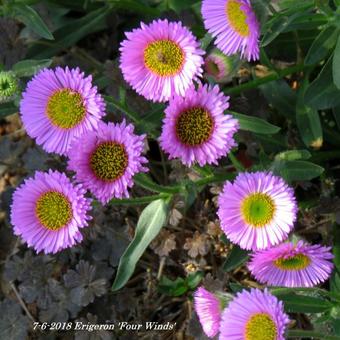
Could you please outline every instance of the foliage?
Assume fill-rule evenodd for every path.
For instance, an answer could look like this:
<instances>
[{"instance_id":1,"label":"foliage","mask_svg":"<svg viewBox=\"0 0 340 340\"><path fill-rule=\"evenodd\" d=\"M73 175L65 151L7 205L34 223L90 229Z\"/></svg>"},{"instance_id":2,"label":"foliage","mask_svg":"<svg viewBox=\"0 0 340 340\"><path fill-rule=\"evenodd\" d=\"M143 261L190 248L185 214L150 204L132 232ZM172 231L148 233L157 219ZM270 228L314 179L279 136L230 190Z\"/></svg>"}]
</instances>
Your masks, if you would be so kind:
<instances>
[{"instance_id":1,"label":"foliage","mask_svg":"<svg viewBox=\"0 0 340 340\"><path fill-rule=\"evenodd\" d=\"M200 12L201 0L124 0L120 1L86 0L28 0L18 1L2 0L0 4L0 70L12 71L19 80L20 90L40 69L61 65L78 66L93 76L95 84L103 94L107 105L107 120L119 122L123 117L135 124L137 132L148 134L147 154L150 161L150 174L137 175L130 198L113 200L104 208L94 201L91 226L85 229L81 245L52 256L34 253L12 236L9 208L13 189L37 169L66 169L65 159L54 155L47 155L26 136L18 117L20 92L10 102L0 103L0 214L2 275L0 333L6 339L46 339L45 334L32 330L32 319L42 322L63 322L79 320L91 323L137 321L177 322L176 331L189 337L202 338L201 330L194 327L192 319L192 293L201 283L206 284L212 276L222 288L233 293L256 285L246 267L249 253L228 242L219 227L215 212L217 196L226 180L233 180L241 170L270 170L281 176L295 189L300 209L294 237L333 246L335 268L330 282L316 288L305 289L271 288L272 293L281 299L295 322L287 336L294 338L340 339L340 201L339 197L340 119L340 2L336 0L323 1L263 0L251 1L261 24L261 54L259 63L240 63L238 72L230 82L218 85L231 99L230 113L239 120L238 146L216 166L186 168L177 161L169 161L157 144L166 104L151 104L138 95L124 82L118 66L120 42L124 39L124 32L160 16L183 21L200 40L207 53L214 49L213 39L204 29ZM94 339L120 338L122 333L94 332ZM90 338L87 333L73 331L76 340ZM158 336L160 333L140 332L140 336ZM205 77L203 81L216 84L211 77Z\"/></svg>"}]
</instances>

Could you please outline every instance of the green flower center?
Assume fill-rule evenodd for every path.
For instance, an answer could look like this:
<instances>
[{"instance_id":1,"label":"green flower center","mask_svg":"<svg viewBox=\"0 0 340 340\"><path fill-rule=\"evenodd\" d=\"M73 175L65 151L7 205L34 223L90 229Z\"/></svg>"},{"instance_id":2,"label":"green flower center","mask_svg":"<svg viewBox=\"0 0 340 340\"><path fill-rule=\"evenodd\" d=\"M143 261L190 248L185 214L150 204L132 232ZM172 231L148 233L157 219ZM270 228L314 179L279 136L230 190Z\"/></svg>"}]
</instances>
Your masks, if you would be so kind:
<instances>
[{"instance_id":1,"label":"green flower center","mask_svg":"<svg viewBox=\"0 0 340 340\"><path fill-rule=\"evenodd\" d=\"M84 103L84 101L80 93L67 88L56 91L52 94L48 101L46 111L47 115L51 121L54 126L65 129L69 129L74 127L80 123L84 118L86 113L86 109Z\"/></svg>"},{"instance_id":2,"label":"green flower center","mask_svg":"<svg viewBox=\"0 0 340 340\"><path fill-rule=\"evenodd\" d=\"M303 254L296 254L296 255L286 258L280 258L274 261L274 265L280 269L282 270L291 271L295 271L305 269L309 265L311 261L309 257Z\"/></svg>"},{"instance_id":3,"label":"green flower center","mask_svg":"<svg viewBox=\"0 0 340 340\"><path fill-rule=\"evenodd\" d=\"M96 177L104 181L108 181L109 182L114 181L121 177L124 173L128 165L128 156L124 146L118 143L114 142L105 142L100 144L97 148L93 153L90 159L90 166Z\"/></svg>"},{"instance_id":4,"label":"green flower center","mask_svg":"<svg viewBox=\"0 0 340 340\"><path fill-rule=\"evenodd\" d=\"M0 99L2 98L4 99L10 97L15 94L18 89L18 86L16 78L9 72L0 72Z\"/></svg>"},{"instance_id":5,"label":"green flower center","mask_svg":"<svg viewBox=\"0 0 340 340\"><path fill-rule=\"evenodd\" d=\"M38 201L37 199L35 212L41 224L46 228L50 230L56 231L65 226L69 223L73 216L71 203L64 194L54 191L50 191L41 195Z\"/></svg>"},{"instance_id":6,"label":"green flower center","mask_svg":"<svg viewBox=\"0 0 340 340\"><path fill-rule=\"evenodd\" d=\"M249 27L246 21L247 17L245 13L241 8L241 3L237 0L228 0L226 6L226 12L228 20L233 29L240 35L243 37L247 37L249 34Z\"/></svg>"},{"instance_id":7,"label":"green flower center","mask_svg":"<svg viewBox=\"0 0 340 340\"><path fill-rule=\"evenodd\" d=\"M269 314L263 313L259 313L254 315L250 318L246 324L245 331L245 340L275 340L277 337L277 327L272 319Z\"/></svg>"},{"instance_id":8,"label":"green flower center","mask_svg":"<svg viewBox=\"0 0 340 340\"><path fill-rule=\"evenodd\" d=\"M208 59L205 66L208 73L209 74L216 77L219 76L220 71L219 68L218 64L214 61L210 59Z\"/></svg>"},{"instance_id":9,"label":"green flower center","mask_svg":"<svg viewBox=\"0 0 340 340\"><path fill-rule=\"evenodd\" d=\"M271 221L274 215L276 209L275 204L273 200L269 195L262 193L256 193L250 195L244 199L241 205L241 212L244 219L246 223L256 227L262 227Z\"/></svg>"},{"instance_id":10,"label":"green flower center","mask_svg":"<svg viewBox=\"0 0 340 340\"><path fill-rule=\"evenodd\" d=\"M169 40L158 40L147 45L147 46L144 50L144 62L147 68L158 75L163 77L170 76L177 74L181 70L184 60L184 55L183 51L178 44L173 41Z\"/></svg>"},{"instance_id":11,"label":"green flower center","mask_svg":"<svg viewBox=\"0 0 340 340\"><path fill-rule=\"evenodd\" d=\"M213 130L213 120L209 112L208 112L203 108L199 107L195 107L183 112L178 116L175 127L177 136L182 143L186 145L193 146L198 146L207 141L210 137Z\"/></svg>"}]
</instances>

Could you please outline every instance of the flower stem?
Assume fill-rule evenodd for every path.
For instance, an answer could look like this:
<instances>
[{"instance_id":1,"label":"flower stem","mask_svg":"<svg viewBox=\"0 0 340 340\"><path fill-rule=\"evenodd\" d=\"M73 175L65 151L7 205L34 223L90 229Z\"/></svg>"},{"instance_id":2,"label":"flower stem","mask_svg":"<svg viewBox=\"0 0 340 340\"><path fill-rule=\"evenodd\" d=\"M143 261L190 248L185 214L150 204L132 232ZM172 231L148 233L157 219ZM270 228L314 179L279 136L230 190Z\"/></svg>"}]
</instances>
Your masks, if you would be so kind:
<instances>
[{"instance_id":1,"label":"flower stem","mask_svg":"<svg viewBox=\"0 0 340 340\"><path fill-rule=\"evenodd\" d=\"M146 196L134 198L120 199L112 199L109 203L112 205L141 205L146 204L158 199L168 199L172 196L169 194L163 193L159 193L161 194L155 195Z\"/></svg>"},{"instance_id":2,"label":"flower stem","mask_svg":"<svg viewBox=\"0 0 340 340\"><path fill-rule=\"evenodd\" d=\"M240 162L232 152L231 151L228 155L229 158L233 165L236 169L237 171L241 172L245 171L245 169L241 162Z\"/></svg>"},{"instance_id":3,"label":"flower stem","mask_svg":"<svg viewBox=\"0 0 340 340\"><path fill-rule=\"evenodd\" d=\"M288 338L300 337L307 338L319 339L328 340L340 340L340 336L330 335L325 335L324 333L306 330L298 329L294 329L292 330L288 330Z\"/></svg>"},{"instance_id":4,"label":"flower stem","mask_svg":"<svg viewBox=\"0 0 340 340\"><path fill-rule=\"evenodd\" d=\"M231 94L235 95L247 90L255 88L263 84L283 78L291 74L293 74L302 71L307 68L309 68L312 66L306 66L303 64L299 64L283 69L284 70L279 70L267 76L262 78L258 78L243 84L241 84L232 88L225 89L225 93L229 95Z\"/></svg>"}]
</instances>

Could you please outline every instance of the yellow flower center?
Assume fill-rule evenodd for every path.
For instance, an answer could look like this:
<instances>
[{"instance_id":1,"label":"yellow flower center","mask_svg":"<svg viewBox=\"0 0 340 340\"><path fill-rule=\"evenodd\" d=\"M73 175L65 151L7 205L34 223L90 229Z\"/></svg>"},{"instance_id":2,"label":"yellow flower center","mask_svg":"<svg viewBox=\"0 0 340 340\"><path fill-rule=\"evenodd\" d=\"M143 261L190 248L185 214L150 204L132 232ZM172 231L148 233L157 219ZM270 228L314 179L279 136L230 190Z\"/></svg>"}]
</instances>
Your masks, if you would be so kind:
<instances>
[{"instance_id":1,"label":"yellow flower center","mask_svg":"<svg viewBox=\"0 0 340 340\"><path fill-rule=\"evenodd\" d=\"M84 119L86 112L86 110L82 96L77 92L67 88L56 91L52 94L48 101L46 111L47 115L51 121L54 126L65 129L69 129L74 127L80 123Z\"/></svg>"},{"instance_id":2,"label":"yellow flower center","mask_svg":"<svg viewBox=\"0 0 340 340\"><path fill-rule=\"evenodd\" d=\"M246 324L245 331L245 340L277 340L277 327L275 323L272 319L269 314L265 313L257 313L250 318Z\"/></svg>"},{"instance_id":3,"label":"yellow flower center","mask_svg":"<svg viewBox=\"0 0 340 340\"><path fill-rule=\"evenodd\" d=\"M159 76L165 77L172 76L176 74L181 70L184 60L184 53L178 44L173 41L169 40L158 40L147 45L147 46L144 50L144 62L147 68Z\"/></svg>"},{"instance_id":4,"label":"yellow flower center","mask_svg":"<svg viewBox=\"0 0 340 340\"><path fill-rule=\"evenodd\" d=\"M269 195L262 193L255 193L250 195L244 199L241 205L241 213L246 223L251 225L255 227L262 227L269 223L272 219L274 215L276 209L275 204L273 200Z\"/></svg>"},{"instance_id":5,"label":"yellow flower center","mask_svg":"<svg viewBox=\"0 0 340 340\"><path fill-rule=\"evenodd\" d=\"M304 269L309 266L309 265L311 261L309 257L303 254L296 254L296 255L286 258L280 258L274 261L274 265L280 269L282 270L291 271L295 271Z\"/></svg>"},{"instance_id":6,"label":"yellow flower center","mask_svg":"<svg viewBox=\"0 0 340 340\"><path fill-rule=\"evenodd\" d=\"M97 148L93 153L90 159L90 166L96 177L104 181L108 181L109 182L114 181L121 177L124 173L128 165L128 156L124 146L118 143L114 142L105 142L100 144Z\"/></svg>"},{"instance_id":7,"label":"yellow flower center","mask_svg":"<svg viewBox=\"0 0 340 340\"><path fill-rule=\"evenodd\" d=\"M203 108L199 107L195 107L183 112L178 116L175 127L177 136L182 143L186 145L193 146L198 146L207 141L210 137L213 130L213 121L211 115Z\"/></svg>"},{"instance_id":8,"label":"yellow flower center","mask_svg":"<svg viewBox=\"0 0 340 340\"><path fill-rule=\"evenodd\" d=\"M246 21L247 17L245 12L241 9L241 3L237 0L228 0L226 4L226 12L228 20L233 29L241 36L246 38L249 34L249 27Z\"/></svg>"},{"instance_id":9,"label":"yellow flower center","mask_svg":"<svg viewBox=\"0 0 340 340\"><path fill-rule=\"evenodd\" d=\"M73 216L71 203L65 195L59 192L54 191L50 191L41 195L37 201L36 204L35 212L41 224L46 228L50 230L56 231L67 225L69 223Z\"/></svg>"}]
</instances>

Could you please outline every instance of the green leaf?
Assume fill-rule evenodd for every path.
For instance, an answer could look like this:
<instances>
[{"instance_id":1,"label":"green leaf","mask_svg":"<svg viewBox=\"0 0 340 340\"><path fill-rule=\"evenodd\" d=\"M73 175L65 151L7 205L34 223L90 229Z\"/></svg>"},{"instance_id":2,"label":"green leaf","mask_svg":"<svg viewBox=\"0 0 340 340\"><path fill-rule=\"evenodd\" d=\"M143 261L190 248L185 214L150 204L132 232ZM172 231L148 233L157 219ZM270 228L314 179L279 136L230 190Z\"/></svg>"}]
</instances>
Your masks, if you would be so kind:
<instances>
[{"instance_id":1,"label":"green leaf","mask_svg":"<svg viewBox=\"0 0 340 340\"><path fill-rule=\"evenodd\" d=\"M282 152L278 154L275 156L275 160L279 161L281 160L285 160L289 161L303 159L308 159L311 157L311 153L309 151L305 150L290 150L288 151Z\"/></svg>"},{"instance_id":2,"label":"green leaf","mask_svg":"<svg viewBox=\"0 0 340 340\"><path fill-rule=\"evenodd\" d=\"M240 125L240 129L243 130L250 131L255 133L264 134L273 134L277 133L280 129L280 128L276 126L271 124L260 118L246 115L230 111L233 116L238 119Z\"/></svg>"},{"instance_id":3,"label":"green leaf","mask_svg":"<svg viewBox=\"0 0 340 340\"><path fill-rule=\"evenodd\" d=\"M307 181L320 176L324 171L324 169L318 165L307 161L297 160L290 161L286 161L280 160L282 161L274 161L272 168L273 172L279 175L284 178L287 182L298 181Z\"/></svg>"},{"instance_id":4,"label":"green leaf","mask_svg":"<svg viewBox=\"0 0 340 340\"><path fill-rule=\"evenodd\" d=\"M289 25L297 18L303 14L300 12L293 12L293 13L289 15L285 14L279 14L275 16L264 25L262 30L264 34L263 38L262 39L261 46L264 47L271 43L280 33L287 29L288 29Z\"/></svg>"},{"instance_id":5,"label":"green leaf","mask_svg":"<svg viewBox=\"0 0 340 340\"><path fill-rule=\"evenodd\" d=\"M295 115L296 98L296 94L289 86L284 80L281 79L276 81L261 85L260 88L264 95L268 103L276 109L280 113L287 118L293 118Z\"/></svg>"},{"instance_id":6,"label":"green leaf","mask_svg":"<svg viewBox=\"0 0 340 340\"><path fill-rule=\"evenodd\" d=\"M125 251L120 260L112 290L115 291L123 287L133 273L137 262L153 239L157 236L166 220L167 214L167 204L162 198L151 203L144 209L139 218L134 238Z\"/></svg>"},{"instance_id":7,"label":"green leaf","mask_svg":"<svg viewBox=\"0 0 340 340\"><path fill-rule=\"evenodd\" d=\"M268 6L270 2L270 0L252 0L252 7L260 24L264 24L266 22L268 15Z\"/></svg>"},{"instance_id":8,"label":"green leaf","mask_svg":"<svg viewBox=\"0 0 340 340\"><path fill-rule=\"evenodd\" d=\"M49 40L53 40L54 38L52 34L37 12L31 7L26 5L19 4L15 4L13 8L15 12L15 15L18 20L22 22L29 28L37 34L42 37Z\"/></svg>"},{"instance_id":9,"label":"green leaf","mask_svg":"<svg viewBox=\"0 0 340 340\"><path fill-rule=\"evenodd\" d=\"M321 71L317 78L310 84L306 91L305 96L305 104L310 107L319 110L326 109L334 107L340 104L340 91L333 82L332 67L332 56L324 66Z\"/></svg>"},{"instance_id":10,"label":"green leaf","mask_svg":"<svg viewBox=\"0 0 340 340\"><path fill-rule=\"evenodd\" d=\"M317 63L326 58L335 45L339 34L339 31L330 26L323 29L313 42L309 50L305 59L305 65L312 65Z\"/></svg>"},{"instance_id":11,"label":"green leaf","mask_svg":"<svg viewBox=\"0 0 340 340\"><path fill-rule=\"evenodd\" d=\"M307 147L312 147L317 149L321 147L323 143L323 132L319 115L318 111L305 105L304 99L305 93L308 85L308 81L306 78L300 89L298 94L298 98L296 108L296 121L301 137L303 141Z\"/></svg>"},{"instance_id":12,"label":"green leaf","mask_svg":"<svg viewBox=\"0 0 340 340\"><path fill-rule=\"evenodd\" d=\"M180 14L182 10L190 9L191 6L200 1L198 0L185 0L187 1L179 0L168 0L168 2L167 3L169 8L173 10L177 13Z\"/></svg>"},{"instance_id":13,"label":"green leaf","mask_svg":"<svg viewBox=\"0 0 340 340\"><path fill-rule=\"evenodd\" d=\"M197 272L189 274L187 278L186 279L187 284L190 289L193 290L197 287L203 278L204 274L203 272L199 271L197 271Z\"/></svg>"},{"instance_id":14,"label":"green leaf","mask_svg":"<svg viewBox=\"0 0 340 340\"><path fill-rule=\"evenodd\" d=\"M5 118L7 116L18 112L18 108L11 102L6 103L0 104L0 119Z\"/></svg>"},{"instance_id":15,"label":"green leaf","mask_svg":"<svg viewBox=\"0 0 340 340\"><path fill-rule=\"evenodd\" d=\"M188 291L188 286L186 280L180 277L177 277L176 280L171 280L165 276L162 276L157 287L159 291L160 292L166 295L171 296L180 296L184 294Z\"/></svg>"},{"instance_id":16,"label":"green leaf","mask_svg":"<svg viewBox=\"0 0 340 340\"><path fill-rule=\"evenodd\" d=\"M290 313L320 313L328 311L332 308L333 304L328 301L321 298L314 297L296 294L276 294L277 297L283 302L285 310Z\"/></svg>"},{"instance_id":17,"label":"green leaf","mask_svg":"<svg viewBox=\"0 0 340 340\"><path fill-rule=\"evenodd\" d=\"M62 50L74 45L82 38L90 34L104 29L107 25L105 18L111 12L105 5L96 10L79 19L74 20L70 23L62 27L54 32L55 40L53 44L51 44L47 41L39 41L29 49L28 54L29 57L35 59L42 59L49 58L56 55Z\"/></svg>"},{"instance_id":18,"label":"green leaf","mask_svg":"<svg viewBox=\"0 0 340 340\"><path fill-rule=\"evenodd\" d=\"M246 262L248 261L249 257L249 252L240 248L239 246L235 245L234 245L226 260L223 265L222 269L227 272L229 272L241 266Z\"/></svg>"},{"instance_id":19,"label":"green leaf","mask_svg":"<svg viewBox=\"0 0 340 340\"><path fill-rule=\"evenodd\" d=\"M31 60L27 59L28 60L24 60L20 61L14 65L13 64L12 71L19 77L28 77L33 75L37 73L41 69L49 67L52 63L52 59L35 60Z\"/></svg>"},{"instance_id":20,"label":"green leaf","mask_svg":"<svg viewBox=\"0 0 340 340\"><path fill-rule=\"evenodd\" d=\"M340 47L340 35L339 35L334 53L333 60L333 79L334 83L339 90L340 88Z\"/></svg>"}]
</instances>

